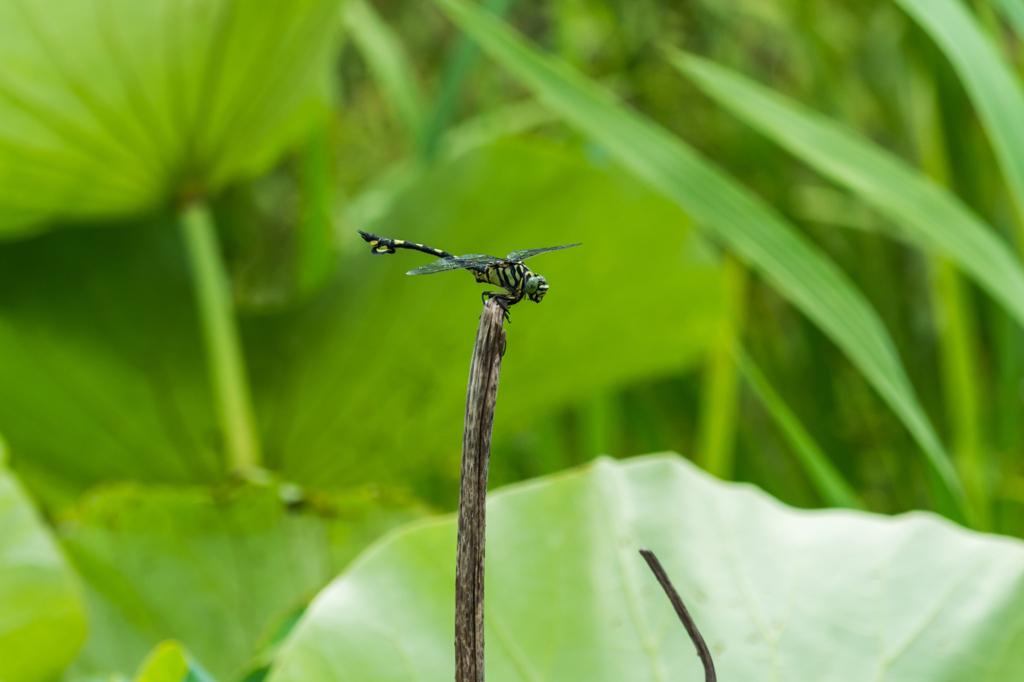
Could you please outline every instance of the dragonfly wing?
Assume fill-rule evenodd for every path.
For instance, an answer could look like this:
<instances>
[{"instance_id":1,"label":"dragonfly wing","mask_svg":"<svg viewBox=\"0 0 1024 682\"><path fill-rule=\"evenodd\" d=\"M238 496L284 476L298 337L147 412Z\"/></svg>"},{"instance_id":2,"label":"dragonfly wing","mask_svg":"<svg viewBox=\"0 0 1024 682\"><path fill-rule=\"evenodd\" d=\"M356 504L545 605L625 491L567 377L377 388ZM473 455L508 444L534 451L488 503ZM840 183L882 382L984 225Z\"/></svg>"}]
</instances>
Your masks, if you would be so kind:
<instances>
[{"instance_id":1,"label":"dragonfly wing","mask_svg":"<svg viewBox=\"0 0 1024 682\"><path fill-rule=\"evenodd\" d=\"M442 258L408 272L405 274L412 275L419 275L436 273L482 266L502 260L491 256L479 254L467 254L467 255L448 258Z\"/></svg>"},{"instance_id":2,"label":"dragonfly wing","mask_svg":"<svg viewBox=\"0 0 1024 682\"><path fill-rule=\"evenodd\" d=\"M554 251L568 248L580 245L582 243L576 243L574 244L570 244L558 246L521 250L514 251L507 256L507 260L514 260L521 261L546 252Z\"/></svg>"}]
</instances>

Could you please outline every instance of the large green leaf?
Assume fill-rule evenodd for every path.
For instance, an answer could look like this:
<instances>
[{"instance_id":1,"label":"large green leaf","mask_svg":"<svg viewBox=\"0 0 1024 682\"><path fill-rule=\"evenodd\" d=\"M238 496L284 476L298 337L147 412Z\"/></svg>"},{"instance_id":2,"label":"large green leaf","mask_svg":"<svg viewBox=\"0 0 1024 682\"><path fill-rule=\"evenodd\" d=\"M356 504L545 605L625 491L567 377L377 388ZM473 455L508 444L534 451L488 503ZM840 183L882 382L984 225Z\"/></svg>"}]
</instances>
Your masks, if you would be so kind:
<instances>
[{"instance_id":1,"label":"large green leaf","mask_svg":"<svg viewBox=\"0 0 1024 682\"><path fill-rule=\"evenodd\" d=\"M264 170L325 102L333 41L337 31L337 0L301 0L271 4L254 0L216 0L210 3L187 0L86 0L59 7L40 0L3 0L0 4L0 235L57 219L89 219L148 210L176 195L211 192L232 179Z\"/></svg>"},{"instance_id":2,"label":"large green leaf","mask_svg":"<svg viewBox=\"0 0 1024 682\"><path fill-rule=\"evenodd\" d=\"M147 481L189 482L214 480L223 474L213 409L207 388L201 341L181 241L170 223L115 228L65 231L0 245L0 418L0 424L13 450L12 464L32 490L49 502L59 502L103 479L128 478Z\"/></svg>"},{"instance_id":3,"label":"large green leaf","mask_svg":"<svg viewBox=\"0 0 1024 682\"><path fill-rule=\"evenodd\" d=\"M959 680L1017 681L1024 677L1024 543L963 530L929 512L892 518L839 510L807 512L787 508L751 486L719 482L677 456L658 456L616 463L604 459L577 472L511 488L489 498L486 607L487 678L491 680L546 680L600 682L703 680L700 663L678 619L636 550L645 546L656 553L685 600L714 657L720 680L937 682ZM369 550L316 598L281 650L268 682L439 682L453 677L455 519L450 517L403 530Z\"/></svg>"},{"instance_id":4,"label":"large green leaf","mask_svg":"<svg viewBox=\"0 0 1024 682\"><path fill-rule=\"evenodd\" d=\"M969 11L960 0L895 0L936 42L956 71L975 108L987 134L1017 208L1020 227L1024 231L1024 137L1020 133L1020 121L1024 119L1024 89L1020 80Z\"/></svg>"},{"instance_id":5,"label":"large green leaf","mask_svg":"<svg viewBox=\"0 0 1024 682\"><path fill-rule=\"evenodd\" d=\"M294 485L242 486L214 489L141 487L133 483L92 494L62 529L63 544L85 583L90 630L86 644L71 669L71 677L114 673L131 676L152 646L169 637L180 641L219 679L235 679L279 625L300 608L365 546L391 528L422 515L423 508L402 497L365 489L341 495L302 491Z\"/></svg>"},{"instance_id":6,"label":"large green leaf","mask_svg":"<svg viewBox=\"0 0 1024 682\"><path fill-rule=\"evenodd\" d=\"M506 254L513 250L581 241L582 247L536 257L529 266L549 279L551 290L540 305L526 301L511 308L495 442L530 431L555 408L587 398L597 391L692 366L706 351L721 310L721 268L688 227L683 212L615 167L597 166L552 144L513 142L484 148L437 167L399 196L389 213L372 228L381 235L427 243L453 252ZM303 311L276 318L253 319L244 328L267 461L291 478L315 485L346 484L369 480L432 482L441 488L425 492L449 498L457 488L467 368L479 315L481 286L466 272L407 278L405 272L430 260L410 250L380 258L353 232L337 284Z\"/></svg>"},{"instance_id":7,"label":"large green leaf","mask_svg":"<svg viewBox=\"0 0 1024 682\"><path fill-rule=\"evenodd\" d=\"M1007 245L978 217L950 192L898 158L842 126L730 70L703 59L673 51L670 59L705 92L732 112L824 174L847 187L894 221L920 244L947 257L972 277L1024 325L1024 271Z\"/></svg>"},{"instance_id":8,"label":"large green leaf","mask_svg":"<svg viewBox=\"0 0 1024 682\"><path fill-rule=\"evenodd\" d=\"M0 457L0 680L7 682L46 682L54 678L75 655L85 635L83 607L72 570L24 491L13 475L7 471Z\"/></svg>"},{"instance_id":9,"label":"large green leaf","mask_svg":"<svg viewBox=\"0 0 1024 682\"><path fill-rule=\"evenodd\" d=\"M962 485L914 391L890 337L875 311L832 261L770 207L669 132L620 104L609 92L565 65L532 49L499 21L461 0L435 0L457 24L484 49L569 122L607 147L611 153L637 176L688 212L700 226L712 233L816 323L838 345L887 402L915 438L960 507L961 514L969 515Z\"/></svg>"}]
</instances>

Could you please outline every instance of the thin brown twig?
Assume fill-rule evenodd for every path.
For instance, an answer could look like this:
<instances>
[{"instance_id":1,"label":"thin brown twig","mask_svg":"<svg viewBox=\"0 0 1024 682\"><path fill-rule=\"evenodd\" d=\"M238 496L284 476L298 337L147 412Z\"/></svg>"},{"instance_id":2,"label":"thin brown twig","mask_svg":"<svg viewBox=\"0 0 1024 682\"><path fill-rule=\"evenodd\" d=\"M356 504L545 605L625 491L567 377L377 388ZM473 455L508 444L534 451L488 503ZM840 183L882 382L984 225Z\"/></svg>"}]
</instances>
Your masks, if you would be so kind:
<instances>
[{"instance_id":1,"label":"thin brown twig","mask_svg":"<svg viewBox=\"0 0 1024 682\"><path fill-rule=\"evenodd\" d=\"M716 674L710 652L696 625L685 606L683 602L654 553L642 547L639 551L644 558L668 597L694 645L701 660L705 671L705 682L716 682Z\"/></svg>"},{"instance_id":2,"label":"thin brown twig","mask_svg":"<svg viewBox=\"0 0 1024 682\"><path fill-rule=\"evenodd\" d=\"M490 299L484 305L471 362L467 397L461 473L456 569L456 620L455 627L456 682L484 682L484 592L485 508L491 437L502 357L505 349L505 334L502 328L505 311L496 299Z\"/></svg>"}]
</instances>

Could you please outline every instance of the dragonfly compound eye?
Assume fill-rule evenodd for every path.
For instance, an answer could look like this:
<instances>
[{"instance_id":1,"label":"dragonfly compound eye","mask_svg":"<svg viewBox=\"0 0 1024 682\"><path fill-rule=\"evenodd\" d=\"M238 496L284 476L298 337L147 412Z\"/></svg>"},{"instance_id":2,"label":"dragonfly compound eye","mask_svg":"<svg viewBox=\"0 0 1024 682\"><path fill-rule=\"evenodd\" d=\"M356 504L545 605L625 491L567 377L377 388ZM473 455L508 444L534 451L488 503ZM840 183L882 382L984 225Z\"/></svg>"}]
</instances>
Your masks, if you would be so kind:
<instances>
[{"instance_id":1,"label":"dragonfly compound eye","mask_svg":"<svg viewBox=\"0 0 1024 682\"><path fill-rule=\"evenodd\" d=\"M547 292L548 288L548 283L544 277L537 275L531 275L526 281L526 292L529 298L535 302L539 302Z\"/></svg>"}]
</instances>

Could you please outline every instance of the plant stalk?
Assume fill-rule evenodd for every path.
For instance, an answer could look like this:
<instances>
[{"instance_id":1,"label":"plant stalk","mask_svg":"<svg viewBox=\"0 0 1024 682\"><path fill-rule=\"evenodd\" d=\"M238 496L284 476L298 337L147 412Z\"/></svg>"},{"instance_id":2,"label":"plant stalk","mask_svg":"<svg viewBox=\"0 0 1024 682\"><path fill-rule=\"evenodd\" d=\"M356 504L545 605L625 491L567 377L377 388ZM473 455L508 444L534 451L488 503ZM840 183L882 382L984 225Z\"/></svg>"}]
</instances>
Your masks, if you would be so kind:
<instances>
[{"instance_id":1,"label":"plant stalk","mask_svg":"<svg viewBox=\"0 0 1024 682\"><path fill-rule=\"evenodd\" d=\"M697 461L707 472L728 481L733 477L735 465L735 443L738 413L738 371L731 350L741 340L746 311L747 272L745 266L730 254L726 254L723 264L724 289L723 314L714 336L703 378L700 419L698 427L698 444Z\"/></svg>"},{"instance_id":2,"label":"plant stalk","mask_svg":"<svg viewBox=\"0 0 1024 682\"><path fill-rule=\"evenodd\" d=\"M249 389L228 277L220 252L214 223L208 206L202 202L194 202L184 207L180 214L180 224L190 262L197 305L200 315L209 371L229 465L233 471L244 473L260 466L260 453Z\"/></svg>"},{"instance_id":3,"label":"plant stalk","mask_svg":"<svg viewBox=\"0 0 1024 682\"><path fill-rule=\"evenodd\" d=\"M717 682L716 672L710 652L692 617L689 613L677 591L671 582L659 561L652 551L641 548L639 551L665 592L692 641L705 670L705 682Z\"/></svg>"},{"instance_id":4,"label":"plant stalk","mask_svg":"<svg viewBox=\"0 0 1024 682\"><path fill-rule=\"evenodd\" d=\"M470 367L465 420L460 490L456 568L456 617L455 628L456 682L484 682L484 570L485 548L485 508L491 437L502 358L505 349L504 312L495 299L490 299L483 307Z\"/></svg>"}]
</instances>

